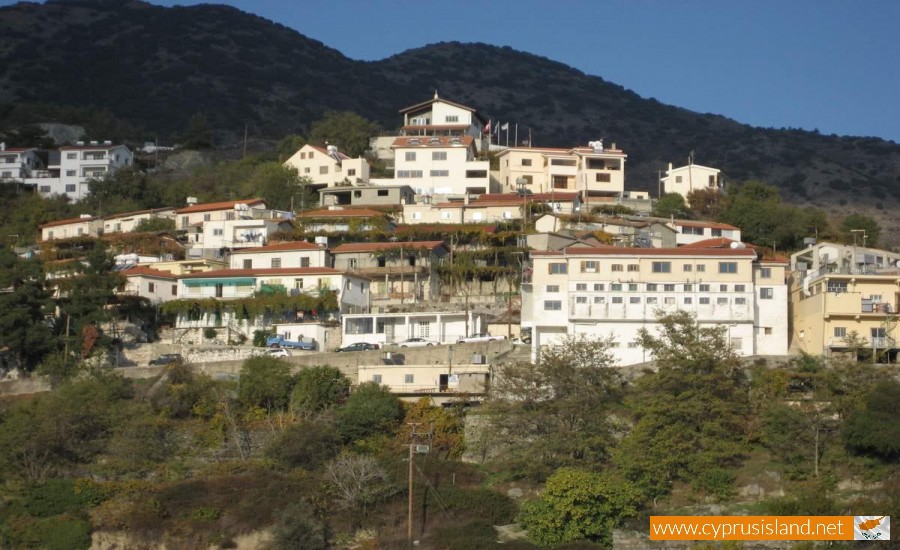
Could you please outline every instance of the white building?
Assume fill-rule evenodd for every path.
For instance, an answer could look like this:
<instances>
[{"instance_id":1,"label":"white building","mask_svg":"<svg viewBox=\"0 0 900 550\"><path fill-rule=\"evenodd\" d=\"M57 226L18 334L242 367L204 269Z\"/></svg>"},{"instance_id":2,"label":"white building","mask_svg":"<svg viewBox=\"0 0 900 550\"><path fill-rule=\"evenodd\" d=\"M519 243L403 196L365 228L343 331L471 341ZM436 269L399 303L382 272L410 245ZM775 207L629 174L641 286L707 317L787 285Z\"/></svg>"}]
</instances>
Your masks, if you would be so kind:
<instances>
[{"instance_id":1,"label":"white building","mask_svg":"<svg viewBox=\"0 0 900 550\"><path fill-rule=\"evenodd\" d=\"M487 364L472 364L467 356L460 363L431 365L394 364L388 360L382 365L359 364L357 374L359 383L373 382L387 386L390 392L399 396L401 400L414 401L426 396L439 403L462 397L469 399L483 395L487 390L491 374L491 366Z\"/></svg>"},{"instance_id":2,"label":"white building","mask_svg":"<svg viewBox=\"0 0 900 550\"><path fill-rule=\"evenodd\" d=\"M674 168L670 162L665 176L661 178L663 193L678 193L686 199L691 191L706 189L718 191L721 187L720 173L719 169L699 165L691 163L685 166Z\"/></svg>"},{"instance_id":3,"label":"white building","mask_svg":"<svg viewBox=\"0 0 900 550\"><path fill-rule=\"evenodd\" d=\"M41 240L46 241L71 238L76 237L99 237L103 230L103 219L93 217L88 214L84 214L77 218L59 220L43 224L39 226L41 233Z\"/></svg>"},{"instance_id":4,"label":"white building","mask_svg":"<svg viewBox=\"0 0 900 550\"><path fill-rule=\"evenodd\" d=\"M732 241L741 242L741 230L737 227L722 223L714 222L687 220L674 220L672 223L676 230L676 242L677 246L688 245L711 239L724 238Z\"/></svg>"},{"instance_id":5,"label":"white building","mask_svg":"<svg viewBox=\"0 0 900 550\"><path fill-rule=\"evenodd\" d=\"M541 346L551 345L567 335L585 334L594 337L610 337L613 342L612 352L618 365L627 365L649 361L652 357L635 341L640 329L656 330L658 314L684 310L693 313L700 324L726 326L732 347L741 355L784 355L788 348L786 262L782 260L760 260L754 250L746 248L707 249L697 248L644 249L638 248L570 248L563 251L533 251L531 281L523 285L522 328L532 331L533 357L537 356Z\"/></svg>"},{"instance_id":6,"label":"white building","mask_svg":"<svg viewBox=\"0 0 900 550\"><path fill-rule=\"evenodd\" d=\"M38 180L38 192L42 195L64 195L75 201L83 199L89 193L89 182L94 179L99 179L120 169L133 165L133 154L125 145L115 145L108 141L100 143L94 141L87 144L80 142L74 146L61 147L58 152L50 151L47 169L53 174L59 174L54 178L43 178Z\"/></svg>"},{"instance_id":7,"label":"white building","mask_svg":"<svg viewBox=\"0 0 900 550\"><path fill-rule=\"evenodd\" d=\"M175 214L175 208L157 208L131 212L109 216L105 217L103 221L103 234L118 233L126 233L135 231L136 226L145 220L157 218L170 219L174 220Z\"/></svg>"},{"instance_id":8,"label":"white building","mask_svg":"<svg viewBox=\"0 0 900 550\"><path fill-rule=\"evenodd\" d=\"M362 342L384 345L395 343L410 338L416 337L439 343L454 343L467 335L487 331L484 316L470 311L444 312L430 311L424 312L349 314L342 316L343 331L342 342L344 346Z\"/></svg>"},{"instance_id":9,"label":"white building","mask_svg":"<svg viewBox=\"0 0 900 550\"><path fill-rule=\"evenodd\" d=\"M120 294L139 296L147 299L154 303L161 303L179 298L179 286L177 278L173 273L144 266L134 266L120 271L125 280L125 285Z\"/></svg>"},{"instance_id":10,"label":"white building","mask_svg":"<svg viewBox=\"0 0 900 550\"><path fill-rule=\"evenodd\" d=\"M395 178L398 182L412 187L418 195L453 194L482 194L490 192L489 160L478 160L474 137L466 136L397 137L391 145L394 153Z\"/></svg>"},{"instance_id":11,"label":"white building","mask_svg":"<svg viewBox=\"0 0 900 550\"><path fill-rule=\"evenodd\" d=\"M279 242L259 247L236 250L232 253L230 260L232 269L290 268L329 267L330 262L328 248L304 241L291 241L289 242Z\"/></svg>"},{"instance_id":12,"label":"white building","mask_svg":"<svg viewBox=\"0 0 900 550\"><path fill-rule=\"evenodd\" d=\"M37 171L41 170L44 166L36 148L7 148L5 143L0 143L0 182L15 181L22 181L33 176Z\"/></svg>"},{"instance_id":13,"label":"white building","mask_svg":"<svg viewBox=\"0 0 900 550\"><path fill-rule=\"evenodd\" d=\"M624 197L626 153L614 147L605 149L601 141L590 143L588 147L563 148L546 148L516 147L505 149L498 154L499 166L499 179L503 192L520 192L522 187L531 193L570 192L581 192L588 203L591 199L620 200Z\"/></svg>"},{"instance_id":14,"label":"white building","mask_svg":"<svg viewBox=\"0 0 900 550\"><path fill-rule=\"evenodd\" d=\"M324 148L306 144L291 156L283 165L297 169L299 176L310 178L313 185L330 187L334 187L346 183L353 185L369 182L369 165L365 158L354 159L338 151L337 147L330 145Z\"/></svg>"}]
</instances>

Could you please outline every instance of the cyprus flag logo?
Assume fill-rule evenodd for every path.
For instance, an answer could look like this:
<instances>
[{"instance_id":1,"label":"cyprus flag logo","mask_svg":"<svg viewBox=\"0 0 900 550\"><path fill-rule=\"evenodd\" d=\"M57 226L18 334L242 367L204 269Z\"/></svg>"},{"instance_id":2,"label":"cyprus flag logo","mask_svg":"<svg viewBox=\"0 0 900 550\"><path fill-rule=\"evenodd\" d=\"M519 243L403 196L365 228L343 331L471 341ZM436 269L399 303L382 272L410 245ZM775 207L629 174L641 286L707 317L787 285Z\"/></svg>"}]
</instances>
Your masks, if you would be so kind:
<instances>
[{"instance_id":1,"label":"cyprus flag logo","mask_svg":"<svg viewBox=\"0 0 900 550\"><path fill-rule=\"evenodd\" d=\"M890 540L890 516L854 516L854 540Z\"/></svg>"}]
</instances>

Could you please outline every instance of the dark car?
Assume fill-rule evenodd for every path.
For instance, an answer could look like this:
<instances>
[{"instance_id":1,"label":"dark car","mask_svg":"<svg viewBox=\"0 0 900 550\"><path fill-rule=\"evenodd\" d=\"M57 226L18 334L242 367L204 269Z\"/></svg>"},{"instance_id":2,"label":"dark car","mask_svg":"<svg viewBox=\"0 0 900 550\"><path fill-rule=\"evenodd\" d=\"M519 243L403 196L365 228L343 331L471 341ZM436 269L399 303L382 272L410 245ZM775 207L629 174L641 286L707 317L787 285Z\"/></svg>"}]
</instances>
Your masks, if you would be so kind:
<instances>
[{"instance_id":1,"label":"dark car","mask_svg":"<svg viewBox=\"0 0 900 550\"><path fill-rule=\"evenodd\" d=\"M149 365L162 365L160 366L168 365L174 363L183 363L184 361L182 355L178 353L172 353L168 354L163 354L149 362Z\"/></svg>"},{"instance_id":2,"label":"dark car","mask_svg":"<svg viewBox=\"0 0 900 550\"><path fill-rule=\"evenodd\" d=\"M378 344L374 344L363 342L358 342L338 349L337 352L350 352L372 350L376 350L380 347Z\"/></svg>"}]
</instances>

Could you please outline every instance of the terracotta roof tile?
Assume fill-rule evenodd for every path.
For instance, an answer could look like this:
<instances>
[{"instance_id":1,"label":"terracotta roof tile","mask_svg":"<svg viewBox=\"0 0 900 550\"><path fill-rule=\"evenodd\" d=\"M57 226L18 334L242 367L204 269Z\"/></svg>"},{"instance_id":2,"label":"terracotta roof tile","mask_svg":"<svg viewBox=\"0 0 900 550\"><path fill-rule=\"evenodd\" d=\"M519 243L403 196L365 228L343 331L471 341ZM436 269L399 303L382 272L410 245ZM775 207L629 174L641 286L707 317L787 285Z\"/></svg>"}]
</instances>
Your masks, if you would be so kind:
<instances>
[{"instance_id":1,"label":"terracotta roof tile","mask_svg":"<svg viewBox=\"0 0 900 550\"><path fill-rule=\"evenodd\" d=\"M120 273L126 277L135 276L148 276L169 279L177 279L177 277L172 273L168 271L160 270L144 266L135 266L121 271Z\"/></svg>"},{"instance_id":2,"label":"terracotta roof tile","mask_svg":"<svg viewBox=\"0 0 900 550\"><path fill-rule=\"evenodd\" d=\"M39 226L41 228L59 226L64 225L68 225L78 223L83 223L97 221L101 221L104 219L100 218L90 217L92 218L73 218L48 222Z\"/></svg>"},{"instance_id":3,"label":"terracotta roof tile","mask_svg":"<svg viewBox=\"0 0 900 550\"><path fill-rule=\"evenodd\" d=\"M258 198L256 199L249 199L234 201L228 201L209 203L197 204L177 209L175 214L186 214L191 213L213 211L233 209L236 204L245 204L249 206L265 205L264 200Z\"/></svg>"},{"instance_id":4,"label":"terracotta roof tile","mask_svg":"<svg viewBox=\"0 0 900 550\"><path fill-rule=\"evenodd\" d=\"M288 241L286 242L280 242L259 247L253 247L240 249L233 252L233 254L244 254L262 252L282 251L301 250L318 250L323 248L315 244L304 241Z\"/></svg>"}]
</instances>

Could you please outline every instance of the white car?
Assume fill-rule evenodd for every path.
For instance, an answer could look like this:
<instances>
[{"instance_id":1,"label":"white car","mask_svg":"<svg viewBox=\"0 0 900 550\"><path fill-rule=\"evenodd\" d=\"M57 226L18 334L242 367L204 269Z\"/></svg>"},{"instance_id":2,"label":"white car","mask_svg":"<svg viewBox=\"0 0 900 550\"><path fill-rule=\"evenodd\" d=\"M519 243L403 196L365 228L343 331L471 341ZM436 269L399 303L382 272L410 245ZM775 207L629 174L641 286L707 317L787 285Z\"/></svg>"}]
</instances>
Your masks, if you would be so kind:
<instances>
[{"instance_id":1,"label":"white car","mask_svg":"<svg viewBox=\"0 0 900 550\"><path fill-rule=\"evenodd\" d=\"M409 338L405 340L395 344L402 348L409 347L429 347L437 345L440 345L440 343L423 339L424 338Z\"/></svg>"},{"instance_id":2,"label":"white car","mask_svg":"<svg viewBox=\"0 0 900 550\"><path fill-rule=\"evenodd\" d=\"M270 357L283 358L287 357L291 357L291 353L288 349L282 348L273 348L266 350L266 355Z\"/></svg>"},{"instance_id":3,"label":"white car","mask_svg":"<svg viewBox=\"0 0 900 550\"><path fill-rule=\"evenodd\" d=\"M493 336L488 333L478 333L471 336L462 338L457 341L458 344L467 343L487 342L494 341L499 341L506 340L507 336Z\"/></svg>"}]
</instances>

